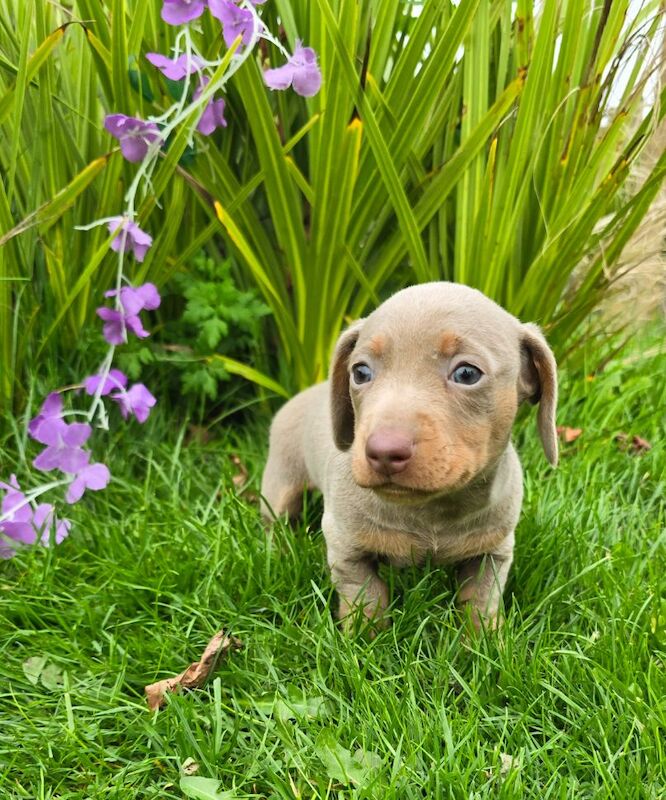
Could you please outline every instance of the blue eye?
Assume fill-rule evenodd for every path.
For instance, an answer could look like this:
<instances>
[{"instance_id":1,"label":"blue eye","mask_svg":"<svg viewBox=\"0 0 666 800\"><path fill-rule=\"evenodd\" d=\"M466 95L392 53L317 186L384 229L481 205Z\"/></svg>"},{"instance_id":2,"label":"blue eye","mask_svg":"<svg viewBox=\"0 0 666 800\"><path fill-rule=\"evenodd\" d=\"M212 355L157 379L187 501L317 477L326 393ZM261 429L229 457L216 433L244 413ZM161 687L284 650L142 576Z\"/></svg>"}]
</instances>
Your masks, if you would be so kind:
<instances>
[{"instance_id":1,"label":"blue eye","mask_svg":"<svg viewBox=\"0 0 666 800\"><path fill-rule=\"evenodd\" d=\"M469 364L462 364L455 369L451 376L454 383L465 385L472 385L478 383L483 374L479 368Z\"/></svg>"},{"instance_id":2,"label":"blue eye","mask_svg":"<svg viewBox=\"0 0 666 800\"><path fill-rule=\"evenodd\" d=\"M353 365L352 370L352 375L354 383L358 385L364 384L370 382L373 378L373 373L370 367L363 363Z\"/></svg>"}]
</instances>

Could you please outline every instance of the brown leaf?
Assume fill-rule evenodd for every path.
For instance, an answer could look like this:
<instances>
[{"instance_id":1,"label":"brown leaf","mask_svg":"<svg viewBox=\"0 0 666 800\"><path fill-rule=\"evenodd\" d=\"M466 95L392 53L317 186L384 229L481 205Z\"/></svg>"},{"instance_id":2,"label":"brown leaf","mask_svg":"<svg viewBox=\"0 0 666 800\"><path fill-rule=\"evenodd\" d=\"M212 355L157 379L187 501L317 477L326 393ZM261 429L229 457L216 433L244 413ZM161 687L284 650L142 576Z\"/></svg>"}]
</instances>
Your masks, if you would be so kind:
<instances>
[{"instance_id":1,"label":"brown leaf","mask_svg":"<svg viewBox=\"0 0 666 800\"><path fill-rule=\"evenodd\" d=\"M195 774L200 770L200 765L193 758L189 757L181 764L181 773L184 775L188 775L190 776Z\"/></svg>"},{"instance_id":2,"label":"brown leaf","mask_svg":"<svg viewBox=\"0 0 666 800\"><path fill-rule=\"evenodd\" d=\"M649 451L652 447L651 443L645 439L635 434L632 438L632 447L633 451L637 453Z\"/></svg>"},{"instance_id":3,"label":"brown leaf","mask_svg":"<svg viewBox=\"0 0 666 800\"><path fill-rule=\"evenodd\" d=\"M239 490L248 481L249 473L246 466L243 463L237 454L232 454L230 458L232 462L237 469L237 472L233 475L232 480L235 487Z\"/></svg>"},{"instance_id":4,"label":"brown leaf","mask_svg":"<svg viewBox=\"0 0 666 800\"><path fill-rule=\"evenodd\" d=\"M622 450L629 450L636 454L640 454L649 451L652 447L651 443L647 440L637 435L630 436L623 432L621 432L614 437Z\"/></svg>"},{"instance_id":5,"label":"brown leaf","mask_svg":"<svg viewBox=\"0 0 666 800\"><path fill-rule=\"evenodd\" d=\"M165 702L164 698L166 693L175 691L179 687L186 689L198 688L203 685L216 666L218 659L233 649L236 650L242 647L241 641L235 637L229 637L222 631L218 631L209 642L200 660L192 664L179 675L161 680L144 687L149 708L153 711L159 709Z\"/></svg>"},{"instance_id":6,"label":"brown leaf","mask_svg":"<svg viewBox=\"0 0 666 800\"><path fill-rule=\"evenodd\" d=\"M562 438L565 443L570 443L576 440L583 432L583 430L578 428L573 428L566 426L558 426L556 429L558 434Z\"/></svg>"}]
</instances>

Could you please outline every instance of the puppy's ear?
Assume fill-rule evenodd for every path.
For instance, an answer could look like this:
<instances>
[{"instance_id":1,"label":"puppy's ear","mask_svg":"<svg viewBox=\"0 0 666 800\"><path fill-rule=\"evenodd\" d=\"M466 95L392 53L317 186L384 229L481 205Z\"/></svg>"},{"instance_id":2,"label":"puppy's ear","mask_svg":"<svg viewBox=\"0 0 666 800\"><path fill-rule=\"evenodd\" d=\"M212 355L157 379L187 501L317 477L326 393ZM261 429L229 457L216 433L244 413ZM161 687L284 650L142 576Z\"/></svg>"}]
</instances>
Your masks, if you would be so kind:
<instances>
[{"instance_id":1,"label":"puppy's ear","mask_svg":"<svg viewBox=\"0 0 666 800\"><path fill-rule=\"evenodd\" d=\"M339 450L346 450L351 447L354 437L354 413L349 390L349 375L348 370L349 358L356 344L365 320L361 319L355 322L341 334L336 344L329 377L331 394L330 399L334 441Z\"/></svg>"},{"instance_id":2,"label":"puppy's ear","mask_svg":"<svg viewBox=\"0 0 666 800\"><path fill-rule=\"evenodd\" d=\"M555 357L537 325L529 323L522 326L521 333L521 368L519 382L519 402L526 400L533 404L539 403L537 418L537 426L545 454L549 462L555 467L558 460L558 444L556 428L556 414L558 389Z\"/></svg>"}]
</instances>

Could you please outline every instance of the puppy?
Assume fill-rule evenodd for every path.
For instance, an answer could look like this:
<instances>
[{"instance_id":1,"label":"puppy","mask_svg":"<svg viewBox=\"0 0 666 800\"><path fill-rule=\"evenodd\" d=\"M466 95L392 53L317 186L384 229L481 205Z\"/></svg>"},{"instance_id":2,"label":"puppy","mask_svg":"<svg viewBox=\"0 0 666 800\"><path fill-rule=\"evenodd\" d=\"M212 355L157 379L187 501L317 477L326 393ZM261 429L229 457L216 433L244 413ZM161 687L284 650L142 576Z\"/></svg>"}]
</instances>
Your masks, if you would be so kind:
<instances>
[{"instance_id":1,"label":"puppy","mask_svg":"<svg viewBox=\"0 0 666 800\"><path fill-rule=\"evenodd\" d=\"M381 617L388 604L388 590L376 571L379 559L399 566L425 562L456 565L460 604L468 604L475 626L496 626L503 591L512 561L515 528L522 503L522 470L509 436L521 402L538 403L537 427L547 459L555 466L558 454L555 418L557 399L556 362L537 325L524 324L475 289L446 282L435 282L400 290L366 318L353 323L338 339L328 381L299 393L278 412L271 427L269 453L262 483L264 517L298 514L304 488L318 488L324 495L323 529L332 578L339 594L339 615L344 618L359 605L368 618Z\"/></svg>"}]
</instances>

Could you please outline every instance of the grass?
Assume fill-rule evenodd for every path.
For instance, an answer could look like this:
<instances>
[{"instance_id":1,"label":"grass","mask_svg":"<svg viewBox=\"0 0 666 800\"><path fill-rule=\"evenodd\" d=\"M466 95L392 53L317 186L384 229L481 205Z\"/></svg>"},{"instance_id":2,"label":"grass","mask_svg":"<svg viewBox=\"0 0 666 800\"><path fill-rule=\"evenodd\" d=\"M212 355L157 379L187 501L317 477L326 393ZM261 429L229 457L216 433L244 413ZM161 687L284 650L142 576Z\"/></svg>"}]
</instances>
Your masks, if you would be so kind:
<instances>
[{"instance_id":1,"label":"grass","mask_svg":"<svg viewBox=\"0 0 666 800\"><path fill-rule=\"evenodd\" d=\"M299 527L276 530L272 544L263 533L256 509L235 493L229 452L240 451L257 486L264 456L265 424L217 431L222 439L206 445L185 444L184 428L175 433L173 420L156 415L145 429L113 433L109 462L116 480L107 491L87 498L73 513L76 529L58 549L29 549L0 566L0 792L1 798L181 798L180 768L188 757L198 762L198 776L219 779L223 797L302 798L659 798L665 795L666 688L665 669L666 584L663 419L666 353L611 363L591 381L583 374L565 377L559 422L584 429L580 439L564 447L560 469L550 470L538 448L532 416L519 425L516 436L526 472L526 498L517 536L516 558L506 595L507 622L500 634L464 644L453 607L451 579L437 569L390 571L394 626L376 637L343 638L332 617L333 595L326 569L318 499L311 502ZM221 664L214 681L202 690L172 698L167 708L154 716L145 709L143 685L176 672L198 657L209 638L220 626L243 639L244 649ZM621 451L613 437L621 431L646 437L654 447L640 456ZM25 660L44 656L46 672L35 686L23 673ZM17 447L8 439L0 455L4 471Z\"/></svg>"}]
</instances>

